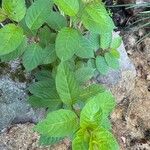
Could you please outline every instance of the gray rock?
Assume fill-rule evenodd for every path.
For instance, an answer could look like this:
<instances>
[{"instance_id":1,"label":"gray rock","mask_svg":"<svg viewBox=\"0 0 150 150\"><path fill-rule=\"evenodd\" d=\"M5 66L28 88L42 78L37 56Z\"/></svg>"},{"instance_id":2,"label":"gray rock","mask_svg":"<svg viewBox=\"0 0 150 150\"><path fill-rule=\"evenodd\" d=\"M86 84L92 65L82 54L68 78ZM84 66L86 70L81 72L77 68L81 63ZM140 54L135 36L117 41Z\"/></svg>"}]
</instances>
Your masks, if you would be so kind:
<instances>
[{"instance_id":1,"label":"gray rock","mask_svg":"<svg viewBox=\"0 0 150 150\"><path fill-rule=\"evenodd\" d=\"M11 80L9 76L5 75L6 76L1 76L0 81L0 131L8 126L13 123L20 123L31 122L35 123L39 121L44 115L45 114L45 110L35 110L28 104L27 100L26 87L26 83L22 83Z\"/></svg>"},{"instance_id":2,"label":"gray rock","mask_svg":"<svg viewBox=\"0 0 150 150\"><path fill-rule=\"evenodd\" d=\"M96 78L96 82L100 83L104 85L110 89L116 98L116 99L118 103L124 98L130 94L130 93L134 88L135 84L136 70L133 64L129 58L127 54L123 42L118 49L118 50L120 53L120 69L118 70L110 70L110 71L106 76L100 75L99 74ZM114 33L113 37L117 37L119 35L116 33Z\"/></svg>"}]
</instances>

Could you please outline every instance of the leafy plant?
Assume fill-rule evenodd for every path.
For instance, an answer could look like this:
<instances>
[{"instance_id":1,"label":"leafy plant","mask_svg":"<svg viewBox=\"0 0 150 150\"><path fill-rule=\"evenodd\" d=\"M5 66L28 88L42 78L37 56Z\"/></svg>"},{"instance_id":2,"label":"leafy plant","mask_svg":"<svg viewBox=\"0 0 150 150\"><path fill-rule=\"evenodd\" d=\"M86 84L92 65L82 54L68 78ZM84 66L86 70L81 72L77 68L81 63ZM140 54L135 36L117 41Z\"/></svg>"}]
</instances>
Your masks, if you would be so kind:
<instances>
[{"instance_id":1,"label":"leafy plant","mask_svg":"<svg viewBox=\"0 0 150 150\"><path fill-rule=\"evenodd\" d=\"M20 58L27 72L33 70L36 72L35 76L36 82L31 85L28 89L31 94L28 101L35 107L43 107L47 109L47 117L42 121L37 124L34 130L40 133L40 141L41 145L49 145L54 144L68 136L72 141L72 149L75 150L109 150L115 150L119 149L117 142L111 132L111 125L108 117L115 106L115 101L111 93L105 90L102 86L95 83L87 85L87 83L94 75L97 72L102 75L106 75L110 69L118 69L119 65L118 61L120 56L117 50L121 43L121 38L119 37L115 39L112 38L112 32L115 27L112 20L103 3L96 0L38 0L25 2L24 0L2 0L2 7L0 10L0 23L7 19L10 23L3 26L0 30L0 37L1 41L0 48L0 55L1 61L9 61L13 59ZM41 71L37 69L40 65Z\"/></svg>"}]
</instances>

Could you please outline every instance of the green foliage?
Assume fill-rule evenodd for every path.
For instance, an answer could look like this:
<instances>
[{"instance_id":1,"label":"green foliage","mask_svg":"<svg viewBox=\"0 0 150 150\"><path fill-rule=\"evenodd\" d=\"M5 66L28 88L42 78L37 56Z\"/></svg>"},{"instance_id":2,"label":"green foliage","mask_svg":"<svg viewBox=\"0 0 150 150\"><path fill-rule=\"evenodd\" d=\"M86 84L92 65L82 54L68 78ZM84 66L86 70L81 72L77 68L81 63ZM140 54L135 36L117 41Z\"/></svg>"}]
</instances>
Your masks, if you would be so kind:
<instances>
[{"instance_id":1,"label":"green foliage","mask_svg":"<svg viewBox=\"0 0 150 150\"><path fill-rule=\"evenodd\" d=\"M40 134L49 136L54 137L64 137L73 134L78 128L78 118L75 113L69 110L59 109L61 110L51 112L47 115L46 119L41 122L40 121L36 127L35 126L35 131L38 131Z\"/></svg>"},{"instance_id":2,"label":"green foliage","mask_svg":"<svg viewBox=\"0 0 150 150\"><path fill-rule=\"evenodd\" d=\"M54 0L55 4L58 5L58 6L65 14L70 16L74 16L78 13L79 9L79 4L78 0Z\"/></svg>"},{"instance_id":3,"label":"green foliage","mask_svg":"<svg viewBox=\"0 0 150 150\"><path fill-rule=\"evenodd\" d=\"M95 70L95 69L88 67L81 67L83 68L78 68L80 69L76 70L75 75L77 80L80 84L84 84L84 83L92 78L94 74Z\"/></svg>"},{"instance_id":4,"label":"green foliage","mask_svg":"<svg viewBox=\"0 0 150 150\"><path fill-rule=\"evenodd\" d=\"M16 48L17 49L7 54L0 57L2 62L11 61L11 60L19 58L23 53L25 50L27 44L27 40L25 37L24 39L20 45Z\"/></svg>"},{"instance_id":5,"label":"green foliage","mask_svg":"<svg viewBox=\"0 0 150 150\"><path fill-rule=\"evenodd\" d=\"M106 75L108 73L109 69L109 67L104 57L102 56L97 56L96 61L96 67L99 72L103 75Z\"/></svg>"},{"instance_id":6,"label":"green foliage","mask_svg":"<svg viewBox=\"0 0 150 150\"><path fill-rule=\"evenodd\" d=\"M23 30L19 27L13 24L9 24L4 27L5 28L0 29L0 37L1 41L0 48L0 55L2 55L9 54L9 53L14 51L22 42L24 37L23 32Z\"/></svg>"},{"instance_id":7,"label":"green foliage","mask_svg":"<svg viewBox=\"0 0 150 150\"><path fill-rule=\"evenodd\" d=\"M60 59L64 61L67 60L71 59L77 50L77 44L78 46L81 38L81 37L78 31L74 29L70 28L64 28L58 33L56 41L56 51L57 55Z\"/></svg>"},{"instance_id":8,"label":"green foliage","mask_svg":"<svg viewBox=\"0 0 150 150\"><path fill-rule=\"evenodd\" d=\"M91 141L90 142L90 147L94 148L92 149L96 149L98 150L100 149L105 150L109 150L107 149L112 150L119 150L119 146L118 146L117 142L114 137L110 132L103 128L100 127L98 128L97 129L93 131L92 135L93 137Z\"/></svg>"},{"instance_id":9,"label":"green foliage","mask_svg":"<svg viewBox=\"0 0 150 150\"><path fill-rule=\"evenodd\" d=\"M62 62L58 67L57 71L56 80L56 88L63 102L63 103L71 105L75 103L77 99L79 91L79 87L78 82L77 82L73 73L66 62Z\"/></svg>"},{"instance_id":10,"label":"green foliage","mask_svg":"<svg viewBox=\"0 0 150 150\"><path fill-rule=\"evenodd\" d=\"M39 132L40 136L39 143L44 146L54 144L62 140L66 137L70 138L72 141L72 149L75 150L119 150L117 143L110 131L111 131L111 124L108 117L115 107L115 101L112 95L105 88L98 84L91 82L96 72L102 75L106 75L110 69L118 69L120 55L117 49L121 43L121 38L119 37L113 40L112 33L115 27L112 20L103 3L98 0L39 0L31 1L25 4L25 0L3 0L2 7L0 10L0 23L7 19L11 21L0 29L0 58L3 62L18 58L21 60L26 71L33 71L36 81L29 86L28 91L30 92L28 101L34 108L45 108L47 111L47 117L35 126L35 131Z\"/></svg>"},{"instance_id":11,"label":"green foliage","mask_svg":"<svg viewBox=\"0 0 150 150\"><path fill-rule=\"evenodd\" d=\"M9 19L19 22L20 21L24 18L26 11L25 1L23 0L3 0L2 3L2 7Z\"/></svg>"},{"instance_id":12,"label":"green foliage","mask_svg":"<svg viewBox=\"0 0 150 150\"><path fill-rule=\"evenodd\" d=\"M40 64L41 64L42 60L43 60L43 56L42 55L43 51L42 49L38 44L34 43L33 44L29 44L26 48L25 53L23 55L23 64L27 71L30 71L34 69Z\"/></svg>"},{"instance_id":13,"label":"green foliage","mask_svg":"<svg viewBox=\"0 0 150 150\"><path fill-rule=\"evenodd\" d=\"M43 146L46 146L55 144L61 141L63 138L57 137L50 137L45 135L41 135L39 140L39 144Z\"/></svg>"},{"instance_id":14,"label":"green foliage","mask_svg":"<svg viewBox=\"0 0 150 150\"><path fill-rule=\"evenodd\" d=\"M52 3L50 0L45 0L43 4L43 0L38 0L36 1L28 8L25 19L26 23L30 30L31 29L37 29L42 26L42 25L45 21L48 16L49 16L50 10L49 8Z\"/></svg>"},{"instance_id":15,"label":"green foliage","mask_svg":"<svg viewBox=\"0 0 150 150\"><path fill-rule=\"evenodd\" d=\"M108 14L104 6L103 5L102 3L101 5L98 3L90 3L90 5L89 3L85 9L84 9L82 17L82 20L85 27L92 32L102 34L104 34L108 32L111 32L114 28L115 27L113 22L109 15Z\"/></svg>"},{"instance_id":16,"label":"green foliage","mask_svg":"<svg viewBox=\"0 0 150 150\"><path fill-rule=\"evenodd\" d=\"M109 66L114 69L118 69L119 68L119 64L118 60L114 57L113 56L112 54L108 52L109 53L105 53L105 59L108 65Z\"/></svg>"},{"instance_id":17,"label":"green foliage","mask_svg":"<svg viewBox=\"0 0 150 150\"><path fill-rule=\"evenodd\" d=\"M6 15L5 11L0 8L0 22L2 22L7 18Z\"/></svg>"},{"instance_id":18,"label":"green foliage","mask_svg":"<svg viewBox=\"0 0 150 150\"><path fill-rule=\"evenodd\" d=\"M46 23L53 29L57 31L62 30L60 29L67 26L67 19L65 18L66 17L56 12L51 12L46 20Z\"/></svg>"}]
</instances>

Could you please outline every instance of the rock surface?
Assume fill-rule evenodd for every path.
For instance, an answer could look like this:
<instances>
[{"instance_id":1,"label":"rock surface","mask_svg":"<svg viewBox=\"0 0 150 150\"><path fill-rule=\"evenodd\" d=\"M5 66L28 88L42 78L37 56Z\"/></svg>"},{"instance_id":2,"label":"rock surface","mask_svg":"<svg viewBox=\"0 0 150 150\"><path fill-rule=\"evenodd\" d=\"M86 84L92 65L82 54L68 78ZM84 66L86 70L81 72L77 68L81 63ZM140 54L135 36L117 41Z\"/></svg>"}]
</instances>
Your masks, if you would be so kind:
<instances>
[{"instance_id":1,"label":"rock surface","mask_svg":"<svg viewBox=\"0 0 150 150\"><path fill-rule=\"evenodd\" d=\"M15 123L20 123L31 122L35 123L37 122L44 116L45 110L34 110L27 102L27 97L26 90L27 86L26 82L13 81L10 77L10 72L6 74L4 73L5 68L3 68L3 74L0 75L0 131L12 124ZM2 68L1 66L0 71Z\"/></svg>"},{"instance_id":2,"label":"rock surface","mask_svg":"<svg viewBox=\"0 0 150 150\"><path fill-rule=\"evenodd\" d=\"M118 50L120 53L120 69L118 70L112 70L105 76L99 75L96 77L96 81L103 84L110 89L116 98L116 99L118 103L125 98L128 94L129 96L132 90L133 90L135 86L135 82L136 72L134 65L130 59L129 58L125 49L125 47L123 43L122 43ZM116 33L114 33L114 37L116 37L119 35Z\"/></svg>"}]
</instances>

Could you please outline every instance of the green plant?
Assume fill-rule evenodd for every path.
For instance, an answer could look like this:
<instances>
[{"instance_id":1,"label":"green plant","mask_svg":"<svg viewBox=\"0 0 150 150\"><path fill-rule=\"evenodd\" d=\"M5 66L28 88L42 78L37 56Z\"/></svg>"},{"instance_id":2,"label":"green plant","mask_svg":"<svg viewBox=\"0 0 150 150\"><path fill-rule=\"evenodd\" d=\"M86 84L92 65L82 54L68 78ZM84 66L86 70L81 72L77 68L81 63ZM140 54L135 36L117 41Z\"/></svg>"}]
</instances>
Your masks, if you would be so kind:
<instances>
[{"instance_id":1,"label":"green plant","mask_svg":"<svg viewBox=\"0 0 150 150\"><path fill-rule=\"evenodd\" d=\"M117 142L111 133L111 125L109 120L109 116L115 105L115 101L111 93L107 91L100 85L87 83L94 75L97 72L103 75L107 74L110 68L115 69L119 68L118 60L120 56L117 50L121 43L121 38L112 39L112 32L115 27L111 18L105 8L103 3L98 0L42 0L28 1L27 7L24 0L2 0L2 7L0 10L0 22L2 22L6 19L9 19L11 23L4 25L4 27L0 29L0 37L1 41L0 48L0 57L2 62L11 60L20 57L22 60L23 65L27 71L32 71L34 68L36 82L31 85L28 89L32 95L28 98L31 105L35 107L43 107L47 109L47 117L42 121L37 124L34 130L39 132L41 136L40 141L42 145L49 145L56 143L66 137L69 137L72 141L72 149L75 150L115 150L119 149ZM40 65L40 72L38 68Z\"/></svg>"}]
</instances>

